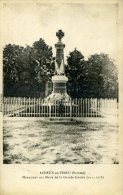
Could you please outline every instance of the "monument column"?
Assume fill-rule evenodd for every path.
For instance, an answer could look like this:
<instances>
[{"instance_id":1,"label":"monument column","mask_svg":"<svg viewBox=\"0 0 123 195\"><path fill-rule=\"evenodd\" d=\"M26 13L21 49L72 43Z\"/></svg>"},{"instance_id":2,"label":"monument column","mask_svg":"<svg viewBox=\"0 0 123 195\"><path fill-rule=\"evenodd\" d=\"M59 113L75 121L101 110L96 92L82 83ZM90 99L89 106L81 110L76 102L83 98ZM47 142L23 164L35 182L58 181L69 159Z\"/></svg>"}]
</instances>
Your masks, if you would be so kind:
<instances>
[{"instance_id":1,"label":"monument column","mask_svg":"<svg viewBox=\"0 0 123 195\"><path fill-rule=\"evenodd\" d=\"M64 35L64 32L62 30L58 30L58 32L56 32L56 36L58 37L58 41L55 45L56 51L55 70L55 73L53 77L52 76L53 89L52 93L47 97L47 100L53 102L55 101L53 100L63 100L67 102L68 102L70 98L68 94L67 93L66 84L68 80L69 79L65 76L64 63L64 52L65 44L62 43L62 39Z\"/></svg>"},{"instance_id":2,"label":"monument column","mask_svg":"<svg viewBox=\"0 0 123 195\"><path fill-rule=\"evenodd\" d=\"M63 44L61 40L64 36L64 32L62 30L58 30L60 31L56 32L56 36L58 37L58 41L55 45L56 51L56 66L57 64L56 69L56 74L64 74L64 52L65 44ZM62 69L60 72L59 69Z\"/></svg>"},{"instance_id":3,"label":"monument column","mask_svg":"<svg viewBox=\"0 0 123 195\"><path fill-rule=\"evenodd\" d=\"M55 45L56 50L56 54L55 69L55 74L52 78L53 86L53 93L61 93L59 94L67 93L66 87L66 83L68 80L69 79L65 76L64 63L64 52L65 44L62 43L61 39L63 38L64 34L65 33L61 30L60 29L57 33L56 31L56 36L58 37L58 41Z\"/></svg>"}]
</instances>

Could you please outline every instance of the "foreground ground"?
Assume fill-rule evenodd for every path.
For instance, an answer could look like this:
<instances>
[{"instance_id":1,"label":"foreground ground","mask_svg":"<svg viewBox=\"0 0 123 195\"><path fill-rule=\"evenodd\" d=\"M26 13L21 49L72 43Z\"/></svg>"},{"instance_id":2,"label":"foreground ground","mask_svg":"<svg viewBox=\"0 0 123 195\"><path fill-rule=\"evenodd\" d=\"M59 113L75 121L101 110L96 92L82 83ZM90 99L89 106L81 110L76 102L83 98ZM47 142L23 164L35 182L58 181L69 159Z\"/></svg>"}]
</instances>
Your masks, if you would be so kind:
<instances>
[{"instance_id":1,"label":"foreground ground","mask_svg":"<svg viewBox=\"0 0 123 195\"><path fill-rule=\"evenodd\" d=\"M111 163L118 164L118 155L117 151L118 143L118 128L116 123L96 122L84 122L72 124L57 124L49 123L51 124L44 123L39 120L19 120L18 118L15 120L5 120L3 126L4 126L3 135L3 145L4 159L4 163L8 164L11 163L24 163L41 164L48 163L46 164L53 163L64 163L82 164L87 163L85 164L94 163L96 164L101 163Z\"/></svg>"}]
</instances>

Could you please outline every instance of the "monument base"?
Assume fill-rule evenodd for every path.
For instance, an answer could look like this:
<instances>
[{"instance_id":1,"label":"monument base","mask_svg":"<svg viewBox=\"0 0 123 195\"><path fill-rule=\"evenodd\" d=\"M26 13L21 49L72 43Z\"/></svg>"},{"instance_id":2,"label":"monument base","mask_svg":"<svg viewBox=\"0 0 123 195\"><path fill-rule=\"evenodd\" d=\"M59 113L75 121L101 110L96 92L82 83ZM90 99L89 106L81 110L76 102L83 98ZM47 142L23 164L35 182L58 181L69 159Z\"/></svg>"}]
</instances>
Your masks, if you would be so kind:
<instances>
[{"instance_id":1,"label":"monument base","mask_svg":"<svg viewBox=\"0 0 123 195\"><path fill-rule=\"evenodd\" d=\"M52 77L53 87L53 92L45 99L48 101L52 102L52 103L56 101L60 101L61 100L67 102L70 100L70 96L67 94L66 83L68 80L68 78L64 75L55 75Z\"/></svg>"},{"instance_id":2,"label":"monument base","mask_svg":"<svg viewBox=\"0 0 123 195\"><path fill-rule=\"evenodd\" d=\"M56 101L61 101L62 100L64 102L69 102L70 100L70 96L66 93L61 93L63 94L59 93L55 93L53 92L44 100L49 102L51 102L49 103L55 104L58 102Z\"/></svg>"}]
</instances>

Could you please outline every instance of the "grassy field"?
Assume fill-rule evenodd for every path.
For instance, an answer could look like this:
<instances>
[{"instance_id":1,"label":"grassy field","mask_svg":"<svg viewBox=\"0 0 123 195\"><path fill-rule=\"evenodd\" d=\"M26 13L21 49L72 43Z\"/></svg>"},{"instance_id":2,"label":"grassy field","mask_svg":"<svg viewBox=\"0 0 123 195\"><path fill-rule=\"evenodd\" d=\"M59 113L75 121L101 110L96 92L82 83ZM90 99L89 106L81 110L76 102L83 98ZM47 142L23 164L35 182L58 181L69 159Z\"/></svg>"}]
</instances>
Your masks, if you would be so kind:
<instances>
[{"instance_id":1,"label":"grassy field","mask_svg":"<svg viewBox=\"0 0 123 195\"><path fill-rule=\"evenodd\" d=\"M12 120L4 121L3 138L3 151L4 163L8 164L15 163L20 163L24 164L28 163L33 164L53 164L57 163L66 164L98 164L109 163L118 164L118 154L117 150L118 144L118 129L117 124L108 123L92 122L84 122L72 124L47 124L42 122L38 120L18 120Z\"/></svg>"}]
</instances>

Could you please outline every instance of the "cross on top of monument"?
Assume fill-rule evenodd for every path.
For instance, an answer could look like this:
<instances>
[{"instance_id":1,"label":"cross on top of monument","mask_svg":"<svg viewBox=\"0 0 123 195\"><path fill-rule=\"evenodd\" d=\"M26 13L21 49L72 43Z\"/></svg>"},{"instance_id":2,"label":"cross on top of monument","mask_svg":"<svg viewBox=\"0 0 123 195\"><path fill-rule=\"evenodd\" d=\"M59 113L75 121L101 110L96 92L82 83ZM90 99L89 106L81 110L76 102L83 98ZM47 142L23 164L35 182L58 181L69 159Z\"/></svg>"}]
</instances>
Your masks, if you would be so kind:
<instances>
[{"instance_id":1,"label":"cross on top of monument","mask_svg":"<svg viewBox=\"0 0 123 195\"><path fill-rule=\"evenodd\" d=\"M58 38L60 42L61 40L64 36L64 32L62 30L58 30L58 32L56 32L56 35Z\"/></svg>"}]
</instances>

